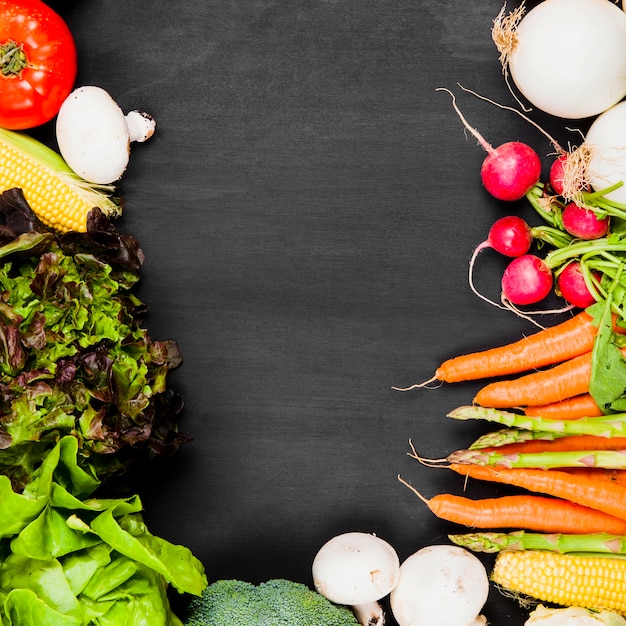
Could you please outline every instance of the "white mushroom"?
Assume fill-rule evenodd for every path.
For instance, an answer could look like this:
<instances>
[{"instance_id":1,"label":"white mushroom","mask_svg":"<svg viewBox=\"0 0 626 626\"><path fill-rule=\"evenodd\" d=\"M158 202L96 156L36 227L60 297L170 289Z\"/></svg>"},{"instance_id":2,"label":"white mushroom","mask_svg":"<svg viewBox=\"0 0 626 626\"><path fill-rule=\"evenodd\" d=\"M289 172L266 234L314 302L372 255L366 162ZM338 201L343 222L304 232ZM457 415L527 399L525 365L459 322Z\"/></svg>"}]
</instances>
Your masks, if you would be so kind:
<instances>
[{"instance_id":1,"label":"white mushroom","mask_svg":"<svg viewBox=\"0 0 626 626\"><path fill-rule=\"evenodd\" d=\"M127 167L129 160L131 142L144 142L154 134L156 122L149 114L134 110L126 115L106 90L95 86L84 86L76 89L69 95L60 108L56 123L56 137L60 153L73 171L87 181L98 184L110 184L120 179Z\"/></svg>"},{"instance_id":2,"label":"white mushroom","mask_svg":"<svg viewBox=\"0 0 626 626\"><path fill-rule=\"evenodd\" d=\"M476 626L487 623L483 615L479 615L487 599L489 590L489 581L486 569L475 555L458 546L442 545L434 545L423 548L407 558L400 567L400 581L390 595L391 609L396 620L400 626Z\"/></svg>"},{"instance_id":3,"label":"white mushroom","mask_svg":"<svg viewBox=\"0 0 626 626\"><path fill-rule=\"evenodd\" d=\"M387 596L399 581L399 558L393 547L385 541L372 534L357 532L350 532L333 537L320 548L313 562L312 570L314 586L318 592L336 604L352 606L356 616L362 626L383 626L385 622L384 610L378 601Z\"/></svg>"}]
</instances>

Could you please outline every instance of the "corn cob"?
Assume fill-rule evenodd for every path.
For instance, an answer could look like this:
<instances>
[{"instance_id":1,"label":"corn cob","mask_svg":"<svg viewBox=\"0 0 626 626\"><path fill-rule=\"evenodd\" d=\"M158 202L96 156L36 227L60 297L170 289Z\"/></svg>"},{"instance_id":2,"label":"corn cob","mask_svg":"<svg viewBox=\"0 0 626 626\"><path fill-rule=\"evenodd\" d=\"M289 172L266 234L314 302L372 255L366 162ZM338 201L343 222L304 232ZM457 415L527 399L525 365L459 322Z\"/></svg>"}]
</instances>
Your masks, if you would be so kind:
<instances>
[{"instance_id":1,"label":"corn cob","mask_svg":"<svg viewBox=\"0 0 626 626\"><path fill-rule=\"evenodd\" d=\"M593 609L608 609L626 616L626 559L615 556L607 556L562 554L540 550L504 550L497 555L491 576L492 581L503 589L539 600L565 606L576 606Z\"/></svg>"},{"instance_id":2,"label":"corn cob","mask_svg":"<svg viewBox=\"0 0 626 626\"><path fill-rule=\"evenodd\" d=\"M85 232L87 227L87 214L95 207L99 207L106 216L115 217L120 213L121 207L110 196L113 187L103 186L95 186L83 180L73 172L58 153L28 135L0 128L0 192L13 188L20 188L28 204L40 220L49 227L62 232L73 231Z\"/></svg>"}]
</instances>

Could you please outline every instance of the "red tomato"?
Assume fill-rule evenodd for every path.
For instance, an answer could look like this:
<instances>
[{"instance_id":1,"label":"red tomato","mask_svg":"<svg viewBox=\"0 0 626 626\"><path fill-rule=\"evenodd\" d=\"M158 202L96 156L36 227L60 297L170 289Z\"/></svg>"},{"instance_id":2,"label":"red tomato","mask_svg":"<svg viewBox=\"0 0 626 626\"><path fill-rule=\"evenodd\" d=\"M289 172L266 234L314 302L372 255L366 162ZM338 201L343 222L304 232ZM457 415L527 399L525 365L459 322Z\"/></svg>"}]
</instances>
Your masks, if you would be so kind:
<instances>
[{"instance_id":1,"label":"red tomato","mask_svg":"<svg viewBox=\"0 0 626 626\"><path fill-rule=\"evenodd\" d=\"M56 12L39 0L0 0L0 127L16 130L33 128L51 120L57 113L62 103L73 88L77 72L77 54L74 39L66 23Z\"/></svg>"}]
</instances>

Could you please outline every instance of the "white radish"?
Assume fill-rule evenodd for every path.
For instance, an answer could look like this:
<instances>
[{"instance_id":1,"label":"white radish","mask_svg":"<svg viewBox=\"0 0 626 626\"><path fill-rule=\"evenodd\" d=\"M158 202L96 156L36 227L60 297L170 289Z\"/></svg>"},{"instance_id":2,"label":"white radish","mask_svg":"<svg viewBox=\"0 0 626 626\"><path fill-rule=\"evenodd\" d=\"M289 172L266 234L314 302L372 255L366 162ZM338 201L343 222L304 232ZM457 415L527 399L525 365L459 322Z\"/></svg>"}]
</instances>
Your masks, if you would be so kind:
<instances>
[{"instance_id":1,"label":"white radish","mask_svg":"<svg viewBox=\"0 0 626 626\"><path fill-rule=\"evenodd\" d=\"M526 13L523 4L515 11L505 16L503 10L494 22L493 39L499 51L504 70L511 78L523 96L535 107L554 116L567 119L580 119L600 114L621 100L626 94L626 14L610 0L544 0Z\"/></svg>"}]
</instances>

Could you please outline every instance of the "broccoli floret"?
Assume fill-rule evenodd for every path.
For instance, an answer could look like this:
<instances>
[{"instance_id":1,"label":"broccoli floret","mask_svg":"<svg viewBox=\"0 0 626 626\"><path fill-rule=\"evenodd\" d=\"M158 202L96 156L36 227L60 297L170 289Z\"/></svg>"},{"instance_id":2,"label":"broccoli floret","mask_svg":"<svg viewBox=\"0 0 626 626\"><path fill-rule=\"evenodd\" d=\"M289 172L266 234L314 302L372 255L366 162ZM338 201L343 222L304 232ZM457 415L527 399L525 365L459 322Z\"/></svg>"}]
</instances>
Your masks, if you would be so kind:
<instances>
[{"instance_id":1,"label":"broccoli floret","mask_svg":"<svg viewBox=\"0 0 626 626\"><path fill-rule=\"evenodd\" d=\"M273 579L257 585L238 580L220 580L213 583L204 590L201 597L194 598L189 606L185 626L356 626L358 622L352 610L348 607L335 605L321 595L303 584L283 579Z\"/></svg>"}]
</instances>

